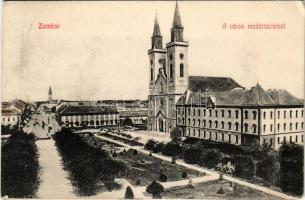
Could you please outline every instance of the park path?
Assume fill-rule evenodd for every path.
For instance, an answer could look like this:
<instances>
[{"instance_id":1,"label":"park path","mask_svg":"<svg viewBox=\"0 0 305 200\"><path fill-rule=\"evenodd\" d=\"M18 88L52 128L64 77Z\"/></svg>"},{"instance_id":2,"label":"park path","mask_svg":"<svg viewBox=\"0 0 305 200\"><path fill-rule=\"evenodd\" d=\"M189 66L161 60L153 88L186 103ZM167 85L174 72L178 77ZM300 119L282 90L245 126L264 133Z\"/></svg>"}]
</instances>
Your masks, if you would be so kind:
<instances>
[{"instance_id":1,"label":"park path","mask_svg":"<svg viewBox=\"0 0 305 200\"><path fill-rule=\"evenodd\" d=\"M47 140L36 140L36 144L38 148L39 158L40 168L41 166L40 173L40 178L41 182L38 191L38 198L50 198L54 199L58 198L63 199L76 198L75 194L73 193L73 189L69 179L68 181L68 174L63 170L60 156L56 148L54 140L49 139Z\"/></svg>"},{"instance_id":2,"label":"park path","mask_svg":"<svg viewBox=\"0 0 305 200\"><path fill-rule=\"evenodd\" d=\"M236 183L240 185L248 187L265 193L268 194L279 197L279 198L293 200L299 199L299 198L294 197L265 187L250 183L246 181L226 175L223 175L223 179L229 181ZM211 176L211 179L216 178L216 179L219 177L219 173L210 170L194 165L188 164L181 160L177 160L176 163L178 165L186 167L186 168L195 170L201 172L203 172ZM126 144L106 137L98 135L95 134L95 136L100 138L104 140L107 140L111 142L116 143L125 147L136 149L141 152L145 154L149 155L149 151L145 150L141 147L137 146L137 147ZM162 160L169 161L170 163L171 159L172 158L162 155L157 154L153 154L151 155ZM181 186L186 185L184 182L180 182L177 186L179 185Z\"/></svg>"}]
</instances>

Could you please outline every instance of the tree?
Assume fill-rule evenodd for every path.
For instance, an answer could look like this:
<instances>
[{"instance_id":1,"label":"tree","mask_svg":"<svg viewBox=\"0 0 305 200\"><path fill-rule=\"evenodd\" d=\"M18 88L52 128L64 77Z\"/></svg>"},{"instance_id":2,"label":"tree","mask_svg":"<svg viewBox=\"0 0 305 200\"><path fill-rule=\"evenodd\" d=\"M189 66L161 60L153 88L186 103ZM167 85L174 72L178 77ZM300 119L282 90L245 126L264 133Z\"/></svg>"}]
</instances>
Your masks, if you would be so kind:
<instances>
[{"instance_id":1,"label":"tree","mask_svg":"<svg viewBox=\"0 0 305 200\"><path fill-rule=\"evenodd\" d=\"M170 137L172 140L172 142L180 144L181 143L182 133L183 132L181 128L179 127L175 127L170 133Z\"/></svg>"},{"instance_id":2,"label":"tree","mask_svg":"<svg viewBox=\"0 0 305 200\"><path fill-rule=\"evenodd\" d=\"M166 182L167 180L167 176L166 175L162 173L161 175L160 173L159 180L161 182Z\"/></svg>"},{"instance_id":3,"label":"tree","mask_svg":"<svg viewBox=\"0 0 305 200\"><path fill-rule=\"evenodd\" d=\"M169 156L176 156L182 153L182 149L179 144L173 142L169 142L163 147L162 152L162 154Z\"/></svg>"},{"instance_id":4,"label":"tree","mask_svg":"<svg viewBox=\"0 0 305 200\"><path fill-rule=\"evenodd\" d=\"M183 155L184 157L185 162L192 164L196 164L199 160L202 154L202 151L200 149L191 147L191 148L186 149L186 150Z\"/></svg>"},{"instance_id":5,"label":"tree","mask_svg":"<svg viewBox=\"0 0 305 200\"><path fill-rule=\"evenodd\" d=\"M146 191L147 192L153 195L153 198L161 198L161 193L164 191L164 187L158 182L154 181L149 185L147 186Z\"/></svg>"},{"instance_id":6,"label":"tree","mask_svg":"<svg viewBox=\"0 0 305 200\"><path fill-rule=\"evenodd\" d=\"M184 170L182 173L182 177L181 175L182 178L187 178L187 174Z\"/></svg>"},{"instance_id":7,"label":"tree","mask_svg":"<svg viewBox=\"0 0 305 200\"><path fill-rule=\"evenodd\" d=\"M255 173L255 165L252 156L237 156L235 160L235 168L234 175L238 176L239 177L249 179L253 177Z\"/></svg>"},{"instance_id":8,"label":"tree","mask_svg":"<svg viewBox=\"0 0 305 200\"><path fill-rule=\"evenodd\" d=\"M304 179L303 181L304 174L303 170L304 160L303 155L304 157L304 150L303 146L295 144L284 144L280 147L279 151L280 159L280 186L283 192L286 192L291 193L295 195L302 195L304 191L303 192Z\"/></svg>"},{"instance_id":9,"label":"tree","mask_svg":"<svg viewBox=\"0 0 305 200\"><path fill-rule=\"evenodd\" d=\"M220 152L216 150L209 150L211 151L207 151L202 157L201 161L203 165L209 168L211 168L216 167L219 162L220 162L221 158L222 157Z\"/></svg>"},{"instance_id":10,"label":"tree","mask_svg":"<svg viewBox=\"0 0 305 200\"><path fill-rule=\"evenodd\" d=\"M146 150L151 150L151 152L154 148L157 142L155 140L149 139L151 140L148 140L144 147Z\"/></svg>"},{"instance_id":11,"label":"tree","mask_svg":"<svg viewBox=\"0 0 305 200\"><path fill-rule=\"evenodd\" d=\"M262 178L272 184L276 183L275 182L278 178L279 177L280 165L278 158L275 154L268 154L266 158L258 163L257 164L256 174L257 176Z\"/></svg>"},{"instance_id":12,"label":"tree","mask_svg":"<svg viewBox=\"0 0 305 200\"><path fill-rule=\"evenodd\" d=\"M132 190L130 186L129 186L126 188L125 197L123 198L128 199L134 199L134 195Z\"/></svg>"}]
</instances>

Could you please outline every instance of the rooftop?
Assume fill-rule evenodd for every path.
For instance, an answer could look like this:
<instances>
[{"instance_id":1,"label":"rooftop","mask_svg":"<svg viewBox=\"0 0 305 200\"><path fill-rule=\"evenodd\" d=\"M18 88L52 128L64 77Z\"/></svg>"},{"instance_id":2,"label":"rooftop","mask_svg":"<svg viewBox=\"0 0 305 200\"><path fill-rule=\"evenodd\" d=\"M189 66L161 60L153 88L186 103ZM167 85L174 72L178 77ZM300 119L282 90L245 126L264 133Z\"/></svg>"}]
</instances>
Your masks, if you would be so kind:
<instances>
[{"instance_id":1,"label":"rooftop","mask_svg":"<svg viewBox=\"0 0 305 200\"><path fill-rule=\"evenodd\" d=\"M117 107L105 106L69 106L63 110L64 111L59 114L64 115L81 115L88 114L86 115L99 114L117 114L118 112L116 108Z\"/></svg>"}]
</instances>

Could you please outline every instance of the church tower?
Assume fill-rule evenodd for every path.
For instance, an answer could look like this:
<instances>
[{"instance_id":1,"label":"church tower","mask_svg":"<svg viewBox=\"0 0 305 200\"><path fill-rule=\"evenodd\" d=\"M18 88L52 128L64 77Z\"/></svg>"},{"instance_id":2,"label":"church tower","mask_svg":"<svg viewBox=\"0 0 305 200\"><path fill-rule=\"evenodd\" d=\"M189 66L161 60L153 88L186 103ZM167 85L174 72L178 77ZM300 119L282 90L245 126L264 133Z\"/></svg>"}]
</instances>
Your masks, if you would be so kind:
<instances>
[{"instance_id":1,"label":"church tower","mask_svg":"<svg viewBox=\"0 0 305 200\"><path fill-rule=\"evenodd\" d=\"M48 93L49 97L48 101L49 101L50 104L52 100L52 90L50 85Z\"/></svg>"},{"instance_id":2,"label":"church tower","mask_svg":"<svg viewBox=\"0 0 305 200\"><path fill-rule=\"evenodd\" d=\"M155 93L155 81L156 81L159 70L163 70L165 76L166 68L166 49L163 49L162 38L164 37L162 37L157 17L156 15L155 22L153 32L151 39L151 48L148 52L149 62L149 85L150 95L156 94Z\"/></svg>"},{"instance_id":3,"label":"church tower","mask_svg":"<svg viewBox=\"0 0 305 200\"><path fill-rule=\"evenodd\" d=\"M177 94L181 94L187 90L188 86L188 42L184 41L183 36L183 32L184 28L181 21L178 5L177 1L176 4L174 18L172 23L171 34L171 41L166 44L167 52L167 62L168 84L168 88L170 93Z\"/></svg>"}]
</instances>

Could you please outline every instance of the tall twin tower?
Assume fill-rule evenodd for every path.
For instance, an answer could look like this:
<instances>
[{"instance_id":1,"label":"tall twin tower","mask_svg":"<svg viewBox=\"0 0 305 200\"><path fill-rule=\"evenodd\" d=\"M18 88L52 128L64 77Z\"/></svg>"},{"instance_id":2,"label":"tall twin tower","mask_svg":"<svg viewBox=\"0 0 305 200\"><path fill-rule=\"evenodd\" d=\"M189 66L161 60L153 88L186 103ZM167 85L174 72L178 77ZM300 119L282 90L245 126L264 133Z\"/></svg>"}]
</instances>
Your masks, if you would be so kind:
<instances>
[{"instance_id":1,"label":"tall twin tower","mask_svg":"<svg viewBox=\"0 0 305 200\"><path fill-rule=\"evenodd\" d=\"M188 42L184 41L183 34L184 28L181 21L178 5L177 1L171 29L171 40L166 44L166 48L163 48L163 44L162 37L157 17L156 17L153 32L151 39L151 49L148 50L149 64L149 96L148 129L152 131L164 132L169 133L176 125L176 113L175 104L178 99L188 88Z\"/></svg>"}]
</instances>

